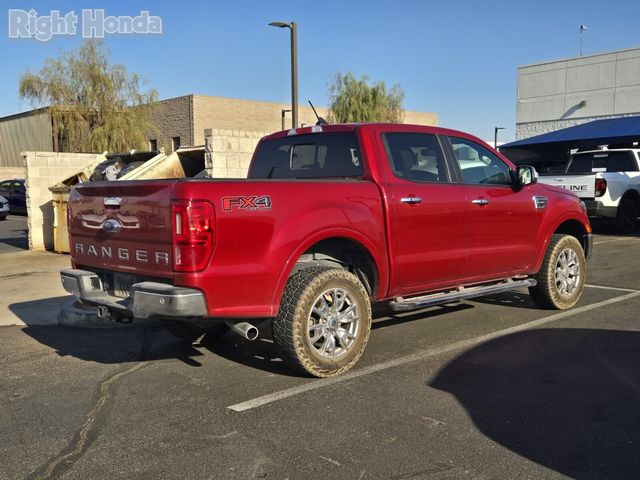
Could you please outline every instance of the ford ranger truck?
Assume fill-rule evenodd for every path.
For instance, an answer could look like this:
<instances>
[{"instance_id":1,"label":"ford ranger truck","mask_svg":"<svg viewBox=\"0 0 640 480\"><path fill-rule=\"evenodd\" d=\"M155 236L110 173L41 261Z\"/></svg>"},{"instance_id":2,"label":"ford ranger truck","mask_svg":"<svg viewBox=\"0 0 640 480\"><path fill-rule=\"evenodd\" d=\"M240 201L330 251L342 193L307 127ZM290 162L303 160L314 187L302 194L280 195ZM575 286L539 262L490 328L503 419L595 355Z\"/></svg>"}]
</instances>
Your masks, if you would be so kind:
<instances>
[{"instance_id":1,"label":"ford ranger truck","mask_svg":"<svg viewBox=\"0 0 640 480\"><path fill-rule=\"evenodd\" d=\"M539 176L541 182L567 189L575 193L586 203L588 216L611 221L616 229L622 233L631 233L637 228L640 211L640 148L625 148L587 151L574 153L571 157L564 173L543 175Z\"/></svg>"},{"instance_id":2,"label":"ford ranger truck","mask_svg":"<svg viewBox=\"0 0 640 480\"><path fill-rule=\"evenodd\" d=\"M591 229L583 202L571 192L538 183L534 168L514 165L479 139L462 132L434 127L387 124L347 124L304 127L265 136L255 150L247 179L184 179L84 183L76 186L69 196L69 225L72 268L61 271L63 287L84 304L96 306L100 315L125 321L135 318L158 318L174 333L191 341L204 334L217 337L229 329L249 340L258 337L257 322L271 322L274 343L282 359L295 369L319 378L337 375L351 369L364 352L372 325L372 304L384 302L399 312L527 287L534 302L543 308L568 309L581 297L586 275L585 261L592 249Z\"/></svg>"}]
</instances>

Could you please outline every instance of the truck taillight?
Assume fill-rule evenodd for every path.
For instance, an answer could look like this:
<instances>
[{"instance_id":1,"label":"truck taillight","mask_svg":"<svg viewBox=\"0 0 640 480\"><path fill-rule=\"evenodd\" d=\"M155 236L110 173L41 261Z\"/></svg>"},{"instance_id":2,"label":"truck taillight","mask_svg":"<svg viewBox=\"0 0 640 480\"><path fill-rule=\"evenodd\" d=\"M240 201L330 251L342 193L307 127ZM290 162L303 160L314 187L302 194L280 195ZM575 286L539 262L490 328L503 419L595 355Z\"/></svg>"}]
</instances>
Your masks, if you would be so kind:
<instances>
[{"instance_id":1,"label":"truck taillight","mask_svg":"<svg viewBox=\"0 0 640 480\"><path fill-rule=\"evenodd\" d=\"M214 210L212 205L205 201L180 201L172 204L173 232L173 265L175 271L193 272L202 270L207 266L213 250L214 240L214 233L213 229L215 222Z\"/></svg>"},{"instance_id":2,"label":"truck taillight","mask_svg":"<svg viewBox=\"0 0 640 480\"><path fill-rule=\"evenodd\" d=\"M604 195L606 191L607 187L607 183L606 179L600 178L596 178L595 185L595 195L596 197L600 197Z\"/></svg>"},{"instance_id":3,"label":"truck taillight","mask_svg":"<svg viewBox=\"0 0 640 480\"><path fill-rule=\"evenodd\" d=\"M71 207L71 203L69 200L66 205L66 215L67 235L70 248L71 264L72 268L77 268L77 264L74 258L74 251L72 247L73 243L71 239L72 216Z\"/></svg>"}]
</instances>

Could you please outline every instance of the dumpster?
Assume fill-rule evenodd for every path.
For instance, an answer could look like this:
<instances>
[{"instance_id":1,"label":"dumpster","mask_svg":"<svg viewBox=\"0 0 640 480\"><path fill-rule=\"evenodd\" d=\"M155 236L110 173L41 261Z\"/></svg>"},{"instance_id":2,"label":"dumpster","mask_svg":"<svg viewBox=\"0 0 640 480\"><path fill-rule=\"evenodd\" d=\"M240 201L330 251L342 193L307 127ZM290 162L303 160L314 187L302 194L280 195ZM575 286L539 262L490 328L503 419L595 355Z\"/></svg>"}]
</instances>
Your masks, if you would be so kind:
<instances>
[{"instance_id":1,"label":"dumpster","mask_svg":"<svg viewBox=\"0 0 640 480\"><path fill-rule=\"evenodd\" d=\"M203 146L194 146L192 147L183 147L168 155L160 154L134 169L122 175L119 175L117 180L135 180L172 178L196 177L204 171L205 167L205 150Z\"/></svg>"},{"instance_id":2,"label":"dumpster","mask_svg":"<svg viewBox=\"0 0 640 480\"><path fill-rule=\"evenodd\" d=\"M78 172L59 183L49 188L52 195L52 203L54 216L53 227L54 251L60 253L70 253L69 245L67 223L67 205L71 188L78 183L89 181L97 166L103 162L103 160L98 160L88 165Z\"/></svg>"}]
</instances>

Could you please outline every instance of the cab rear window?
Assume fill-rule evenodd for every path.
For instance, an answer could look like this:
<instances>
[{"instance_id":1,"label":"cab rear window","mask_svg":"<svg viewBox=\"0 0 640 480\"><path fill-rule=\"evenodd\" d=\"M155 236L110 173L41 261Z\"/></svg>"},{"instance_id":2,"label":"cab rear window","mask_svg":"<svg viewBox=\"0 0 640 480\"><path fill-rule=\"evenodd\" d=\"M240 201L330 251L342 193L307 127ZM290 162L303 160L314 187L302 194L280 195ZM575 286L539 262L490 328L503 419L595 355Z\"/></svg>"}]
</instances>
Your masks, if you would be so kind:
<instances>
[{"instance_id":1,"label":"cab rear window","mask_svg":"<svg viewBox=\"0 0 640 480\"><path fill-rule=\"evenodd\" d=\"M295 135L261 142L258 149L247 178L254 179L286 179L359 177L364 174L361 155L355 132L347 133L327 133L300 135Z\"/></svg>"},{"instance_id":2,"label":"cab rear window","mask_svg":"<svg viewBox=\"0 0 640 480\"><path fill-rule=\"evenodd\" d=\"M567 168L567 173L573 174L586 173L609 172L627 172L638 171L638 169L632 151L604 151L592 153L578 154L573 156Z\"/></svg>"}]
</instances>

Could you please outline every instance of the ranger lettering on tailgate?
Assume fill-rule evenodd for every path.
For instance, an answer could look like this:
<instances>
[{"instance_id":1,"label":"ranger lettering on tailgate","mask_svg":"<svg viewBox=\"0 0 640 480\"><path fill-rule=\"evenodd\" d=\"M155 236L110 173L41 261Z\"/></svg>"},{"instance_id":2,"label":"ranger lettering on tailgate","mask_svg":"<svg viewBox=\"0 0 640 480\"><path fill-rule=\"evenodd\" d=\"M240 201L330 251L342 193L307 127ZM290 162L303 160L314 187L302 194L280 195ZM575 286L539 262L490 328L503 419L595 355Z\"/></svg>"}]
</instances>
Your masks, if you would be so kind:
<instances>
[{"instance_id":1,"label":"ranger lettering on tailgate","mask_svg":"<svg viewBox=\"0 0 640 480\"><path fill-rule=\"evenodd\" d=\"M134 260L141 263L153 263L161 265L169 265L169 253L160 251L150 252L148 250L136 249L132 249L120 247L104 246L97 247L91 244L86 245L80 242L75 242L74 247L74 251L76 254L110 259L115 258L126 261Z\"/></svg>"}]
</instances>

